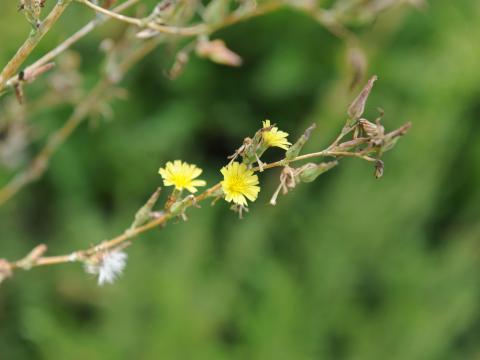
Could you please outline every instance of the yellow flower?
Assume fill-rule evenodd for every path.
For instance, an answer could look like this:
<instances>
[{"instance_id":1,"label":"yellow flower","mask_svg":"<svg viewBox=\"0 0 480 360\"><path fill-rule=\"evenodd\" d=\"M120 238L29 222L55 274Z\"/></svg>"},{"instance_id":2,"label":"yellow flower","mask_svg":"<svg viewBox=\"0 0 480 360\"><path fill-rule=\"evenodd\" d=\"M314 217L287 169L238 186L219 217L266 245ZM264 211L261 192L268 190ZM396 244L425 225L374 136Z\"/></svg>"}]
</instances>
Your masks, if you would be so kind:
<instances>
[{"instance_id":1,"label":"yellow flower","mask_svg":"<svg viewBox=\"0 0 480 360\"><path fill-rule=\"evenodd\" d=\"M205 186L206 182L203 180L193 180L196 178L202 173L202 169L199 168L195 165L190 164L183 162L179 160L175 160L174 162L167 162L165 168L160 168L158 173L162 176L165 186L175 186L176 189L179 190L187 189L189 192L193 193L197 191L197 186Z\"/></svg>"},{"instance_id":2,"label":"yellow flower","mask_svg":"<svg viewBox=\"0 0 480 360\"><path fill-rule=\"evenodd\" d=\"M285 132L281 131L276 127L272 127L270 130L264 131L262 133L263 142L269 147L278 147L287 150L291 143L287 139L289 134ZM271 125L270 120L264 120L263 123L263 128L269 128Z\"/></svg>"},{"instance_id":3,"label":"yellow flower","mask_svg":"<svg viewBox=\"0 0 480 360\"><path fill-rule=\"evenodd\" d=\"M225 194L225 200L240 205L247 206L246 198L251 201L255 201L260 190L259 184L258 177L252 170L248 169L246 165L234 162L221 169L221 172L225 179L221 182L222 188Z\"/></svg>"}]
</instances>

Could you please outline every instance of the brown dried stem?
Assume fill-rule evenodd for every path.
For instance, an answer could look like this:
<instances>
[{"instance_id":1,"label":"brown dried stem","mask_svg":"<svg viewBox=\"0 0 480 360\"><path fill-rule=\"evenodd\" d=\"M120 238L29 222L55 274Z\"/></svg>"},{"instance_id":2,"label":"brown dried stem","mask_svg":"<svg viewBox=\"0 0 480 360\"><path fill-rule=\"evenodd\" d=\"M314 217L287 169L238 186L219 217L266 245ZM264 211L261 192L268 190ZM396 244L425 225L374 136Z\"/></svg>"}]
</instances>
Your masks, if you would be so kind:
<instances>
[{"instance_id":1,"label":"brown dried stem","mask_svg":"<svg viewBox=\"0 0 480 360\"><path fill-rule=\"evenodd\" d=\"M25 42L18 50L14 56L3 69L0 74L0 93L2 93L5 88L7 82L20 68L30 54L36 47L44 36L53 26L58 20L71 2L71 0L59 0L47 17L41 24L37 30L33 30Z\"/></svg>"},{"instance_id":2,"label":"brown dried stem","mask_svg":"<svg viewBox=\"0 0 480 360\"><path fill-rule=\"evenodd\" d=\"M178 27L174 26L160 25L152 21L146 22L142 19L126 16L110 10L101 7L87 0L76 0L79 2L94 10L99 13L103 14L117 20L133 25L137 26L141 28L149 28L165 34L183 36L194 36L202 34L206 32L207 26L203 24L196 25L188 27Z\"/></svg>"},{"instance_id":3,"label":"brown dried stem","mask_svg":"<svg viewBox=\"0 0 480 360\"><path fill-rule=\"evenodd\" d=\"M91 32L100 25L111 19L112 18L106 16L101 18L96 18L88 23L56 47L43 56L25 69L24 72L27 73L39 68L53 60L62 53ZM140 0L128 0L113 9L116 12L121 12L136 4ZM19 75L12 76L7 82L5 86L14 86L19 83Z\"/></svg>"},{"instance_id":4,"label":"brown dried stem","mask_svg":"<svg viewBox=\"0 0 480 360\"><path fill-rule=\"evenodd\" d=\"M84 99L74 110L63 126L49 137L46 144L43 148L35 157L27 168L14 176L7 184L0 189L0 205L2 205L20 191L23 187L39 178L44 173L47 168L49 160L58 149L70 136L96 106L104 94L108 94L108 90L113 84L106 76L97 82L97 84ZM120 73L124 74L136 63L144 57L156 47L158 42L154 40L151 40L135 51L130 54L119 67Z\"/></svg>"}]
</instances>

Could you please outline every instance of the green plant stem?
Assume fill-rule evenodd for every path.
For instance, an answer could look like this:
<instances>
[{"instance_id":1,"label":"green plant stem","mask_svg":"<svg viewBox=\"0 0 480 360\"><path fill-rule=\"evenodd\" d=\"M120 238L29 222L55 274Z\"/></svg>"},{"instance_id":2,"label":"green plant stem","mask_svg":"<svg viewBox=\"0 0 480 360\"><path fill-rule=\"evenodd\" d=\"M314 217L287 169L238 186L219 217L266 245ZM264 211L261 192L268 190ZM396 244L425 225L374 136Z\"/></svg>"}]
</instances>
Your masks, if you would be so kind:
<instances>
[{"instance_id":1,"label":"green plant stem","mask_svg":"<svg viewBox=\"0 0 480 360\"><path fill-rule=\"evenodd\" d=\"M168 212L164 212L158 217L137 228L127 230L121 234L109 240L104 241L97 245L91 247L85 250L76 251L65 255L40 257L27 268L60 264L65 263L83 261L89 257L97 253L114 249L123 244L154 228L165 225L174 216ZM363 155L359 156L354 153L342 152L325 150L318 152L312 153L299 156L288 162L294 162L312 158L327 157L341 157L345 156L358 157L367 160ZM187 204L186 209L201 202L206 199L211 197L218 193L221 188L221 183L219 182L195 197ZM287 160L283 159L272 163L264 164L262 169L267 169L285 166ZM24 259L10 263L10 270L23 269ZM259 167L254 167L252 171L260 171Z\"/></svg>"}]
</instances>

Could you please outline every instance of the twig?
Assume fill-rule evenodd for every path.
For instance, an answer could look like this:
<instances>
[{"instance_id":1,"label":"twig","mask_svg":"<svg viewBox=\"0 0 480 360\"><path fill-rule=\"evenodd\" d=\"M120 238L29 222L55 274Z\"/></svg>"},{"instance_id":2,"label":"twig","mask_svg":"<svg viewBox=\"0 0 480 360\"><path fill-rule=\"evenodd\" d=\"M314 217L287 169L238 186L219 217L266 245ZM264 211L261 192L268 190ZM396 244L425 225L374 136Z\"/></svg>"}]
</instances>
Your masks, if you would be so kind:
<instances>
[{"instance_id":1,"label":"twig","mask_svg":"<svg viewBox=\"0 0 480 360\"><path fill-rule=\"evenodd\" d=\"M47 257L37 256L34 261L28 261L28 267L24 267L25 261L21 260L16 262L8 263L8 270L20 269L29 269L35 266L41 266L59 264L75 261L84 261L90 257L100 252L105 252L116 248L120 245L130 246L126 242L131 240L139 235L156 227L165 225L169 220L179 215L171 212L171 207L167 207L165 211L158 213L158 216L141 226L135 227L131 227L118 236L100 243L85 250L80 250L66 255ZM322 157L334 157L338 159L345 157L356 157L370 162L381 163L383 168L383 163L379 160L368 156L369 154L377 151L377 149L369 145L365 148L360 150L351 152L339 150L336 146L333 150L329 150L339 141L338 138L328 147L322 151L297 156L292 159L286 157L281 160L270 163L264 163L251 169L252 171L256 172L278 167L284 167L287 169L292 170L288 165L293 162ZM218 197L221 189L221 181L195 197L194 196L185 198L186 203L184 203L183 211L192 206L196 206L200 202L210 197ZM398 129L386 135L386 138L398 137L404 135L411 125L408 123ZM157 188L155 201L158 199L158 190ZM96 96L95 91L91 96Z\"/></svg>"},{"instance_id":2,"label":"twig","mask_svg":"<svg viewBox=\"0 0 480 360\"><path fill-rule=\"evenodd\" d=\"M45 146L34 158L28 168L15 175L9 182L0 189L0 206L17 194L22 188L41 177L47 168L49 160L58 149L69 137L88 114L93 106L97 104L99 98L105 93L108 83L101 84L102 80L76 109L62 127L50 136ZM216 31L223 27L227 27L244 20L276 10L280 7L279 3L271 2L258 7L252 12L242 15L233 15L226 18L225 22L209 30L210 31ZM78 32L73 35L58 47L44 56L29 67L36 67L51 59L93 29L92 21ZM157 40L153 39L145 45L139 50L129 56L122 66L126 69L131 67L148 53L155 48ZM120 10L125 9L128 2L129 6L139 0L129 0L132 2L127 1ZM97 7L91 3L85 0L78 0L87 2L90 5ZM103 12L108 10L101 8Z\"/></svg>"},{"instance_id":3,"label":"twig","mask_svg":"<svg viewBox=\"0 0 480 360\"><path fill-rule=\"evenodd\" d=\"M61 16L72 0L59 0L47 17L41 24L37 30L32 31L27 39L24 43L18 50L14 56L3 69L0 74L0 94L4 90L8 79L18 72L19 69L30 54L36 47L44 36L53 26Z\"/></svg>"},{"instance_id":4,"label":"twig","mask_svg":"<svg viewBox=\"0 0 480 360\"><path fill-rule=\"evenodd\" d=\"M356 157L371 162L375 162L375 177L382 177L384 162L368 155L372 153L380 154L383 149L388 150L392 148L398 138L404 135L412 124L407 123L396 130L385 134L383 127L378 120L376 125L364 119L351 127L361 128L360 132L366 132L367 138L358 138L353 134L354 139L342 144L336 145L351 129L344 127L341 132L341 136L337 137L332 144L322 151L302 155L298 155L314 126L309 127L293 146L293 153L287 150L283 159L270 163L260 163L257 158L258 166L254 167L249 162L250 170L254 172L262 172L266 169L281 167L285 168L281 176L281 186L288 191L288 187L294 188L296 181L311 182L319 175L337 165L338 160L344 157ZM0 282L4 279L11 276L14 270L19 269L28 270L34 267L60 264L72 262L82 262L87 263L94 258L131 245L131 241L139 235L159 226L165 226L170 219L177 217L186 218L185 211L192 206L198 207L198 203L210 197L218 198L223 196L222 182L219 182L196 196L190 195L181 200L175 199L177 206L166 206L162 212L155 212L155 217L152 217L152 209L158 198L160 189L156 190L145 205L136 213L134 223L121 234L84 250L75 251L69 254L54 256L43 256L47 246L42 245L38 246L21 260L12 262L2 259L0 261ZM86 102L78 109L79 119L83 117L90 103L104 88L106 80L103 80L87 98ZM320 164L308 163L296 169L290 167L290 163L319 157L334 157L335 161ZM275 204L275 200L279 192L279 186L270 203ZM240 205L237 209L241 215L241 211L248 210L245 206ZM127 64L123 70L127 70L130 64L126 59L123 64ZM372 132L372 126L381 131ZM343 150L349 148L353 151ZM289 177L285 178L285 172Z\"/></svg>"},{"instance_id":5,"label":"twig","mask_svg":"<svg viewBox=\"0 0 480 360\"><path fill-rule=\"evenodd\" d=\"M154 22L145 22L144 20L119 14L117 12L108 10L97 5L87 0L76 0L79 2L96 11L97 12L126 23L137 26L143 28L149 28L165 34L184 36L194 36L202 34L206 32L207 26L203 24L196 25L189 27L178 27L172 26L160 25Z\"/></svg>"},{"instance_id":6,"label":"twig","mask_svg":"<svg viewBox=\"0 0 480 360\"><path fill-rule=\"evenodd\" d=\"M79 250L66 255L43 257L39 257L29 268L33 267L53 265L79 261L83 261L87 258L99 252L104 252L117 247L122 244L135 238L139 235L152 229L166 224L174 215L168 212L159 215L159 216L143 225L133 229L129 229L121 234L111 239L102 242L85 250ZM221 188L221 183L219 182L192 199L185 207L188 208L195 205L217 193ZM331 156L336 156L335 152L324 151L308 154L297 157L289 162L299 161L304 159ZM263 169L269 169L277 167L281 167L285 165L285 158L279 161L263 165ZM24 269L20 261L10 263L12 270L19 269ZM254 167L252 171L259 171L259 167ZM341 155L344 156L343 152Z\"/></svg>"},{"instance_id":7,"label":"twig","mask_svg":"<svg viewBox=\"0 0 480 360\"><path fill-rule=\"evenodd\" d=\"M98 12L111 17L112 18L143 28L149 28L165 34L189 37L194 36L211 34L223 28L228 27L237 23L278 10L285 5L282 2L274 1L257 6L254 10L244 14L238 14L234 13L228 16L221 22L217 25L198 24L186 27L180 27L164 25L161 25L151 21L146 22L144 19L135 18L119 14L115 11L111 11L94 4L88 0L76 0L79 2Z\"/></svg>"},{"instance_id":8,"label":"twig","mask_svg":"<svg viewBox=\"0 0 480 360\"><path fill-rule=\"evenodd\" d=\"M52 156L58 149L71 135L74 131L98 103L104 94L108 93L108 89L112 84L106 77L101 79L80 104L75 109L62 127L50 136L42 150L38 153L27 168L13 177L13 179L0 189L0 205L2 205L20 191L23 187L39 178L45 171ZM127 72L132 66L150 52L157 46L158 42L154 40L151 40L129 55L119 67L119 71L123 73Z\"/></svg>"},{"instance_id":9,"label":"twig","mask_svg":"<svg viewBox=\"0 0 480 360\"><path fill-rule=\"evenodd\" d=\"M29 66L24 71L27 73L50 62L63 52L68 49L74 44L83 38L100 25L111 19L110 17L102 16L103 17L98 17L88 23L56 47ZM124 11L135 4L140 0L128 0L113 9L118 12ZM19 75L12 76L7 82L5 86L15 86L19 81Z\"/></svg>"}]
</instances>

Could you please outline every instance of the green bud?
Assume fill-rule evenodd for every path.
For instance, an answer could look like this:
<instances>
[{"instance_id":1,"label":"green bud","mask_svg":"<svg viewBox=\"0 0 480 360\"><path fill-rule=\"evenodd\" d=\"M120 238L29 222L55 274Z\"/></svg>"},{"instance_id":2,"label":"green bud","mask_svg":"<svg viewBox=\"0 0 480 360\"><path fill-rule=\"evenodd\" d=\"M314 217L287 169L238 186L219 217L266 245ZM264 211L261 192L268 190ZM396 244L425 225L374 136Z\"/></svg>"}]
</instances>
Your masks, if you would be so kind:
<instances>
[{"instance_id":1,"label":"green bud","mask_svg":"<svg viewBox=\"0 0 480 360\"><path fill-rule=\"evenodd\" d=\"M130 227L130 229L134 229L150 220L150 216L152 211L152 209L158 200L158 199L160 195L161 188L157 188L157 190L153 193L145 204L136 212L134 220Z\"/></svg>"},{"instance_id":2,"label":"green bud","mask_svg":"<svg viewBox=\"0 0 480 360\"><path fill-rule=\"evenodd\" d=\"M174 216L180 215L183 210L184 210L184 206L183 201L179 201L172 204L172 206L170 208L170 213Z\"/></svg>"},{"instance_id":3,"label":"green bud","mask_svg":"<svg viewBox=\"0 0 480 360\"><path fill-rule=\"evenodd\" d=\"M313 163L309 163L303 166L299 174L299 181L306 183L313 182L318 176L326 172L337 165L339 163L336 161L332 161L330 162L326 162L318 164Z\"/></svg>"},{"instance_id":4,"label":"green bud","mask_svg":"<svg viewBox=\"0 0 480 360\"><path fill-rule=\"evenodd\" d=\"M180 216L184 215L185 210L192 204L196 204L194 195L189 195L183 199L172 204L169 210L170 214L173 216Z\"/></svg>"},{"instance_id":5,"label":"green bud","mask_svg":"<svg viewBox=\"0 0 480 360\"><path fill-rule=\"evenodd\" d=\"M289 147L289 148L286 152L285 158L288 162L296 158L300 153L303 147L309 139L311 132L315 129L316 125L312 124L311 126L307 128L302 136L298 139L296 143Z\"/></svg>"},{"instance_id":6,"label":"green bud","mask_svg":"<svg viewBox=\"0 0 480 360\"><path fill-rule=\"evenodd\" d=\"M254 135L253 139L247 138L244 142L244 149L241 155L243 159L243 164L249 165L257 161L261 157L268 147L263 144L263 138L262 134L264 129L260 129Z\"/></svg>"},{"instance_id":7,"label":"green bud","mask_svg":"<svg viewBox=\"0 0 480 360\"><path fill-rule=\"evenodd\" d=\"M249 165L255 162L256 160L256 156L255 156L257 152L255 148L252 144L251 144L247 146L242 154L241 153L242 157L243 161L242 161L244 164Z\"/></svg>"}]
</instances>

